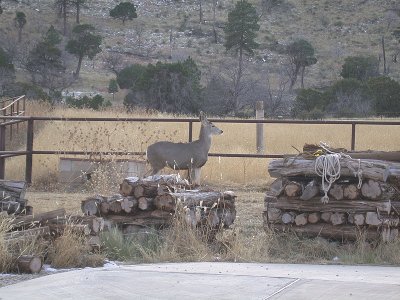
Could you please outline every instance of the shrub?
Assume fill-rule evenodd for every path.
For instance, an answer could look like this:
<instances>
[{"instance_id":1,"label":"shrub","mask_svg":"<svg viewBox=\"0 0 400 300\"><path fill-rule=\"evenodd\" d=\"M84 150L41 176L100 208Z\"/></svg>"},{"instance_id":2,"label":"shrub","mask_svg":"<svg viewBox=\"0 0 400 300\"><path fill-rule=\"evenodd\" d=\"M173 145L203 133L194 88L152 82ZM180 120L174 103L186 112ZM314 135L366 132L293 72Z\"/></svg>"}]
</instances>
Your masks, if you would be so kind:
<instances>
[{"instance_id":1,"label":"shrub","mask_svg":"<svg viewBox=\"0 0 400 300\"><path fill-rule=\"evenodd\" d=\"M81 98L67 97L66 100L66 104L71 107L76 108L88 108L96 110L107 107L111 106L111 102L108 100L106 101L101 95L97 95L92 98L85 96Z\"/></svg>"},{"instance_id":2,"label":"shrub","mask_svg":"<svg viewBox=\"0 0 400 300\"><path fill-rule=\"evenodd\" d=\"M347 57L343 65L342 66L342 70L340 74L343 78L347 79L351 78L363 81L367 80L368 78L375 77L379 75L379 62L377 58L373 56L366 56L368 57L360 56L356 56L352 57Z\"/></svg>"}]
</instances>

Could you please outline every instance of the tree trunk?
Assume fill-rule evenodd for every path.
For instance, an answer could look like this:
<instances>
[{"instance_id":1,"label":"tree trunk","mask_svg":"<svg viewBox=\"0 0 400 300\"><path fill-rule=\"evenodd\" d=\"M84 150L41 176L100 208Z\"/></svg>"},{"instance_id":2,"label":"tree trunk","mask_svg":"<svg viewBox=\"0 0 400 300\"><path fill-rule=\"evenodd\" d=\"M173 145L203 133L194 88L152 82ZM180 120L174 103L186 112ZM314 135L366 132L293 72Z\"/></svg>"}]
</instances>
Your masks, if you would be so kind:
<instances>
[{"instance_id":1,"label":"tree trunk","mask_svg":"<svg viewBox=\"0 0 400 300\"><path fill-rule=\"evenodd\" d=\"M74 74L74 78L76 79L80 77L79 76L80 71L83 58L83 55L80 55L78 59L78 63L77 68Z\"/></svg>"}]
</instances>

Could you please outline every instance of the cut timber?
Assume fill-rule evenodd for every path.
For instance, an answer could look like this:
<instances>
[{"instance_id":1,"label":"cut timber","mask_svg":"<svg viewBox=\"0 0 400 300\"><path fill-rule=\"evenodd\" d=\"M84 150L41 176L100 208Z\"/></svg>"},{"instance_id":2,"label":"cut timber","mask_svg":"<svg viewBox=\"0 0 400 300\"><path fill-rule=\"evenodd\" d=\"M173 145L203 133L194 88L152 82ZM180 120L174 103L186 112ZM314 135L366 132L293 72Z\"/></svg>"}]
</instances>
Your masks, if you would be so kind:
<instances>
[{"instance_id":1,"label":"cut timber","mask_svg":"<svg viewBox=\"0 0 400 300\"><path fill-rule=\"evenodd\" d=\"M29 229L18 231L14 231L7 233L4 234L4 240L12 240L21 238L26 239L35 238L39 236L49 236L50 234L50 230L49 226L42 226L44 227L40 227Z\"/></svg>"},{"instance_id":2,"label":"cut timber","mask_svg":"<svg viewBox=\"0 0 400 300\"><path fill-rule=\"evenodd\" d=\"M158 195L154 200L154 203L157 209L163 210L171 212L174 212L176 208L176 204L175 199L172 195L168 194Z\"/></svg>"},{"instance_id":3,"label":"cut timber","mask_svg":"<svg viewBox=\"0 0 400 300\"><path fill-rule=\"evenodd\" d=\"M360 190L358 189L356 185L352 184L348 184L350 185L345 185L343 192L344 198L351 200L355 200L355 199L359 198L360 194Z\"/></svg>"},{"instance_id":4,"label":"cut timber","mask_svg":"<svg viewBox=\"0 0 400 300\"><path fill-rule=\"evenodd\" d=\"M23 181L22 181L0 180L0 201L4 199L12 200L13 201L17 201L20 199L24 199L27 186L27 185L25 181Z\"/></svg>"},{"instance_id":5,"label":"cut timber","mask_svg":"<svg viewBox=\"0 0 400 300\"><path fill-rule=\"evenodd\" d=\"M312 180L312 181L308 183L305 187L303 192L300 198L302 200L309 200L315 197L319 194L320 190L320 188L316 180Z\"/></svg>"},{"instance_id":6,"label":"cut timber","mask_svg":"<svg viewBox=\"0 0 400 300\"><path fill-rule=\"evenodd\" d=\"M348 222L351 224L353 224L359 226L365 225L365 215L363 214L349 214L348 218Z\"/></svg>"},{"instance_id":7,"label":"cut timber","mask_svg":"<svg viewBox=\"0 0 400 300\"><path fill-rule=\"evenodd\" d=\"M308 223L314 224L318 223L321 219L321 214L318 212L313 212L315 213L310 213L308 216Z\"/></svg>"},{"instance_id":8,"label":"cut timber","mask_svg":"<svg viewBox=\"0 0 400 300\"><path fill-rule=\"evenodd\" d=\"M322 213L321 214L321 220L322 220L327 223L330 223L330 219L331 219L332 212L324 212Z\"/></svg>"},{"instance_id":9,"label":"cut timber","mask_svg":"<svg viewBox=\"0 0 400 300\"><path fill-rule=\"evenodd\" d=\"M286 180L282 178L278 178L269 186L270 190L268 191L271 195L276 197L281 195L284 190L284 188L286 184Z\"/></svg>"},{"instance_id":10,"label":"cut timber","mask_svg":"<svg viewBox=\"0 0 400 300\"><path fill-rule=\"evenodd\" d=\"M109 213L110 208L110 204L108 202L104 201L105 202L101 202L100 205L100 211L103 216L103 214L105 215Z\"/></svg>"},{"instance_id":11,"label":"cut timber","mask_svg":"<svg viewBox=\"0 0 400 300\"><path fill-rule=\"evenodd\" d=\"M137 200L135 198L131 197L125 197L121 202L121 206L122 210L126 213L130 213L134 208L135 204L137 205Z\"/></svg>"},{"instance_id":12,"label":"cut timber","mask_svg":"<svg viewBox=\"0 0 400 300\"><path fill-rule=\"evenodd\" d=\"M344 196L344 193L342 185L337 184L333 184L330 190L329 191L329 195L331 196L336 200L342 200Z\"/></svg>"},{"instance_id":13,"label":"cut timber","mask_svg":"<svg viewBox=\"0 0 400 300\"><path fill-rule=\"evenodd\" d=\"M379 182L372 180L368 180L368 181L363 183L361 189L361 191L362 195L368 198L372 199L376 199L380 197L382 193L382 191Z\"/></svg>"},{"instance_id":14,"label":"cut timber","mask_svg":"<svg viewBox=\"0 0 400 300\"><path fill-rule=\"evenodd\" d=\"M115 214L117 214L121 212L122 211L121 202L121 201L116 200L118 201L114 201L110 202L109 212L111 212Z\"/></svg>"},{"instance_id":15,"label":"cut timber","mask_svg":"<svg viewBox=\"0 0 400 300\"><path fill-rule=\"evenodd\" d=\"M377 213L375 212L367 212L366 214L365 223L372 226L378 226L382 225L383 222L382 219L379 218Z\"/></svg>"},{"instance_id":16,"label":"cut timber","mask_svg":"<svg viewBox=\"0 0 400 300\"><path fill-rule=\"evenodd\" d=\"M285 212L284 214L283 212L281 219L284 224L290 224L294 222L296 214L292 212Z\"/></svg>"},{"instance_id":17,"label":"cut timber","mask_svg":"<svg viewBox=\"0 0 400 300\"><path fill-rule=\"evenodd\" d=\"M295 224L298 226L303 226L307 224L308 222L308 214L304 213L300 214L298 214L295 218Z\"/></svg>"},{"instance_id":18,"label":"cut timber","mask_svg":"<svg viewBox=\"0 0 400 300\"><path fill-rule=\"evenodd\" d=\"M48 220L58 218L58 217L63 218L66 214L66 212L64 208L60 208L62 209L59 209L43 213L35 214L27 216L21 216L17 217L13 220L11 224L13 228L25 226L34 224L35 225L45 224Z\"/></svg>"},{"instance_id":19,"label":"cut timber","mask_svg":"<svg viewBox=\"0 0 400 300\"><path fill-rule=\"evenodd\" d=\"M291 197L295 197L301 195L302 191L302 185L296 182L292 181L286 184L284 189L285 193L286 196Z\"/></svg>"},{"instance_id":20,"label":"cut timber","mask_svg":"<svg viewBox=\"0 0 400 300\"><path fill-rule=\"evenodd\" d=\"M38 273L41 271L42 267L42 260L40 257L27 255L24 255L17 258L17 267L19 272L22 273Z\"/></svg>"},{"instance_id":21,"label":"cut timber","mask_svg":"<svg viewBox=\"0 0 400 300\"><path fill-rule=\"evenodd\" d=\"M278 220L281 220L282 211L280 209L274 208L269 208L267 211L267 215L269 223L270 222L274 222Z\"/></svg>"},{"instance_id":22,"label":"cut timber","mask_svg":"<svg viewBox=\"0 0 400 300\"><path fill-rule=\"evenodd\" d=\"M141 197L138 200L138 207L139 209L144 211L153 209L153 198Z\"/></svg>"},{"instance_id":23,"label":"cut timber","mask_svg":"<svg viewBox=\"0 0 400 300\"><path fill-rule=\"evenodd\" d=\"M346 221L346 215L343 213L333 213L330 220L332 224L332 225L336 226L337 225L341 225L345 223Z\"/></svg>"},{"instance_id":24,"label":"cut timber","mask_svg":"<svg viewBox=\"0 0 400 300\"><path fill-rule=\"evenodd\" d=\"M127 179L126 177L120 185L120 194L124 196L129 196L133 195L134 185L136 183L140 180L139 179L138 177L128 177Z\"/></svg>"},{"instance_id":25,"label":"cut timber","mask_svg":"<svg viewBox=\"0 0 400 300\"><path fill-rule=\"evenodd\" d=\"M222 207L220 206L227 207L234 206L234 201L236 196L219 192L209 192L189 191L185 191L187 192L170 193L174 198L176 202L179 202L186 206L190 207L195 206L204 206L211 207L215 206Z\"/></svg>"},{"instance_id":26,"label":"cut timber","mask_svg":"<svg viewBox=\"0 0 400 300\"><path fill-rule=\"evenodd\" d=\"M268 171L271 177L287 177L302 176L302 177L309 176L317 177L319 178L315 172L315 160L309 160L296 157L289 158L272 160L268 166ZM360 165L363 178L366 178L386 182L390 174L389 169L393 163L376 160L361 160ZM354 172L358 172L359 164L358 160L354 160L346 158L342 158L340 161L341 171L341 177L355 177Z\"/></svg>"},{"instance_id":27,"label":"cut timber","mask_svg":"<svg viewBox=\"0 0 400 300\"><path fill-rule=\"evenodd\" d=\"M388 215L391 211L392 206L400 208L400 201L374 201L352 200L354 201L346 200L331 200L325 204L321 203L319 198L314 198L307 201L303 201L298 199L294 199L286 197L280 197L277 202L270 202L269 205L271 207L278 208L284 210L295 210L301 212L331 212L354 213L360 213L370 211L375 211L386 212Z\"/></svg>"},{"instance_id":28,"label":"cut timber","mask_svg":"<svg viewBox=\"0 0 400 300\"><path fill-rule=\"evenodd\" d=\"M373 229L360 229L355 226L351 225L346 225L336 226L329 224L320 223L318 224L308 224L304 226L289 226L281 224L274 224L269 227L264 226L267 231L270 227L276 230L283 232L293 231L302 236L309 237L315 237L319 236L339 240L349 240L356 241L362 232L368 241L375 241L380 239L380 233Z\"/></svg>"},{"instance_id":29,"label":"cut timber","mask_svg":"<svg viewBox=\"0 0 400 300\"><path fill-rule=\"evenodd\" d=\"M90 235L91 231L89 225L85 224L49 224L50 229L53 234L57 236L64 234L64 232L69 232L75 234L87 236Z\"/></svg>"}]
</instances>

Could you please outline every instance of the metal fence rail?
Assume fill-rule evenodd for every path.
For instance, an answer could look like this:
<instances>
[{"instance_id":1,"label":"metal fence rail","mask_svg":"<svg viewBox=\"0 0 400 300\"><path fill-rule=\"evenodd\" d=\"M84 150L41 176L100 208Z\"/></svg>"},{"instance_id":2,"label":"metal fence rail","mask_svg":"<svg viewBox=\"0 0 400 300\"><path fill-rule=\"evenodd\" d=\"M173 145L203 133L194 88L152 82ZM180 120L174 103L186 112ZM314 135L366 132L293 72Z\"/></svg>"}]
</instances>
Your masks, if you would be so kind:
<instances>
[{"instance_id":1,"label":"metal fence rail","mask_svg":"<svg viewBox=\"0 0 400 300\"><path fill-rule=\"evenodd\" d=\"M52 117L7 116L1 116L0 118L4 119L0 126L0 179L4 179L5 175L5 162L6 158L15 156L26 155L26 160L25 179L28 183L32 183L32 161L33 155L53 155L57 154L72 155L88 155L99 154L99 152L75 151L45 150L34 150L33 146L34 136L34 122L37 121L82 122L147 122L170 123L188 123L188 140L190 143L193 139L193 123L200 121L196 118L100 118L74 118ZM290 124L325 125L334 124L351 126L351 150L355 150L356 134L356 125L394 126L400 125L400 121L378 121L354 120L286 120L235 119L214 119L210 118L209 120L216 123L256 124ZM22 122L27 122L26 141L26 150L22 151L16 151L6 150L6 142L5 135L7 126ZM212 157L264 158L282 158L284 154L251 154L229 153L208 153ZM102 155L115 155L119 156L126 155L144 155L144 152L114 151L101 152Z\"/></svg>"}]
</instances>

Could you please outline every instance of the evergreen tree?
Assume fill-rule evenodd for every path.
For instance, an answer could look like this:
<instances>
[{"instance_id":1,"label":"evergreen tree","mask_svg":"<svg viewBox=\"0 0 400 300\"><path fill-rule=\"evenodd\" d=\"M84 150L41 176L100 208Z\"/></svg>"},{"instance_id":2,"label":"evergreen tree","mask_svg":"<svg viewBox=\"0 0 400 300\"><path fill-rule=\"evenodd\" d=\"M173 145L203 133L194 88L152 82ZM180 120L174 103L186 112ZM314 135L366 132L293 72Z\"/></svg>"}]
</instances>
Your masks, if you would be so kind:
<instances>
[{"instance_id":1,"label":"evergreen tree","mask_svg":"<svg viewBox=\"0 0 400 300\"><path fill-rule=\"evenodd\" d=\"M0 47L0 96L3 96L3 91L6 86L14 81L15 77L15 69L11 59L10 55Z\"/></svg>"},{"instance_id":2,"label":"evergreen tree","mask_svg":"<svg viewBox=\"0 0 400 300\"><path fill-rule=\"evenodd\" d=\"M116 92L118 92L118 86L117 81L116 79L112 79L109 81L108 92L111 93L112 93L113 97L113 101L115 100L114 97Z\"/></svg>"},{"instance_id":3,"label":"evergreen tree","mask_svg":"<svg viewBox=\"0 0 400 300\"><path fill-rule=\"evenodd\" d=\"M122 2L117 5L112 9L110 11L110 16L113 18L122 20L122 21L124 25L126 20L132 20L133 18L137 18L136 8L133 3L127 2Z\"/></svg>"},{"instance_id":4,"label":"evergreen tree","mask_svg":"<svg viewBox=\"0 0 400 300\"><path fill-rule=\"evenodd\" d=\"M87 57L92 60L97 54L101 52L100 46L103 38L99 35L94 34L95 29L92 25L86 24L76 25L73 30L73 36L71 40L69 40L66 46L66 50L70 53L74 55L78 58L78 64L73 77L78 78L81 67L82 62L84 57L88 56Z\"/></svg>"},{"instance_id":5,"label":"evergreen tree","mask_svg":"<svg viewBox=\"0 0 400 300\"><path fill-rule=\"evenodd\" d=\"M226 50L234 52L238 59L238 66L234 84L234 89L232 92L232 108L236 114L240 104L238 103L240 90L240 86L243 73L243 63L244 55L250 56L254 55L254 50L260 45L255 41L256 37L256 33L260 27L258 23L259 17L254 6L245 0L241 0L236 3L235 7L228 15L228 22L224 30L225 34L225 45Z\"/></svg>"},{"instance_id":6,"label":"evergreen tree","mask_svg":"<svg viewBox=\"0 0 400 300\"><path fill-rule=\"evenodd\" d=\"M21 42L22 38L22 31L27 22L26 17L26 15L22 12L17 11L14 19L15 25L18 30L18 42Z\"/></svg>"}]
</instances>

